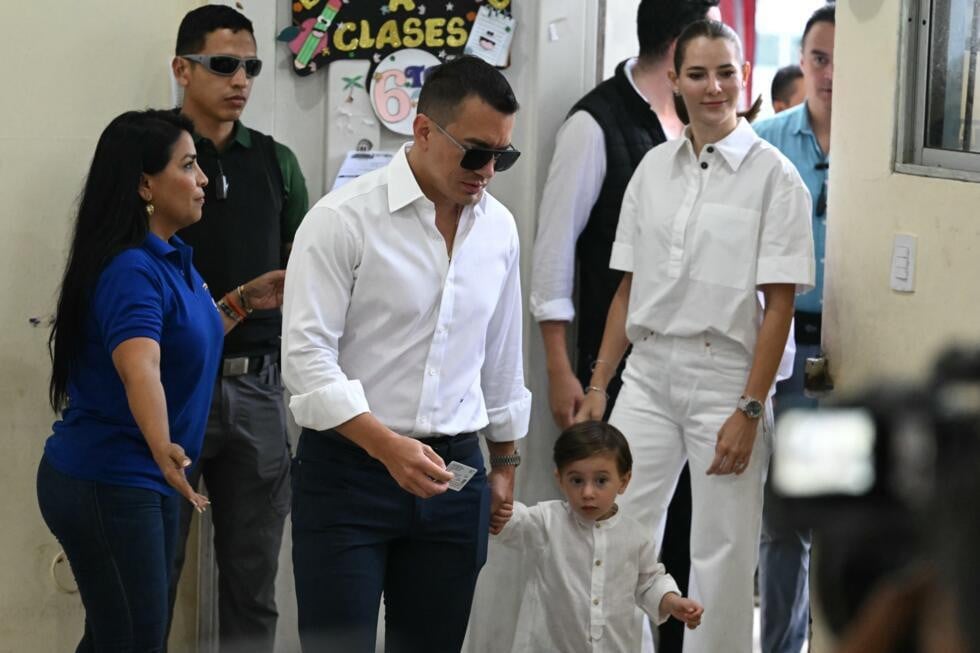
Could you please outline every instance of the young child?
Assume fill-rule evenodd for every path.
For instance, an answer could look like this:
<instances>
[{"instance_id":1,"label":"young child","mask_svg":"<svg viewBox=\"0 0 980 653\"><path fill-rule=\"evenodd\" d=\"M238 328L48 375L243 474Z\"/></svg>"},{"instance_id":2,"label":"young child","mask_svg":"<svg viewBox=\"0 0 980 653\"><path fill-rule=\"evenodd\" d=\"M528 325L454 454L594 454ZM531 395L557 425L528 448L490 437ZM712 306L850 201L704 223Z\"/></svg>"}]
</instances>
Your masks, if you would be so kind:
<instances>
[{"instance_id":1,"label":"young child","mask_svg":"<svg viewBox=\"0 0 980 653\"><path fill-rule=\"evenodd\" d=\"M639 652L642 638L642 611L658 624L672 616L693 629L700 624L703 608L699 603L681 596L674 580L656 560L655 546L646 528L628 516L617 513L616 497L624 492L631 478L632 456L624 434L607 423L592 421L573 425L560 435L554 447L555 474L566 501L546 501L530 507L514 502L511 519L497 538L500 543L538 553L521 608L513 652L547 651L578 652Z\"/></svg>"}]
</instances>

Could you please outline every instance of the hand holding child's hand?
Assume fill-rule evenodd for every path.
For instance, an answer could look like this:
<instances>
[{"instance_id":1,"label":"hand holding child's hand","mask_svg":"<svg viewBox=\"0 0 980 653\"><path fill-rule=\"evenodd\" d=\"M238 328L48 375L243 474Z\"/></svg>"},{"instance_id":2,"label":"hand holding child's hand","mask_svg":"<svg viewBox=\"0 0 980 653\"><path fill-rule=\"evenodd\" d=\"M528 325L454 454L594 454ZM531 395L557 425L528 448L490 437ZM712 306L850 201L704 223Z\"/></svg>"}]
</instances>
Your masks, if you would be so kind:
<instances>
[{"instance_id":1,"label":"hand holding child's hand","mask_svg":"<svg viewBox=\"0 0 980 653\"><path fill-rule=\"evenodd\" d=\"M491 517L490 526L490 532L495 535L500 533L513 515L513 501L504 501Z\"/></svg>"},{"instance_id":2,"label":"hand holding child's hand","mask_svg":"<svg viewBox=\"0 0 980 653\"><path fill-rule=\"evenodd\" d=\"M702 605L691 599L683 597L673 592L669 592L662 598L660 608L662 614L668 614L678 620L686 624L688 628L693 630L700 625L704 609Z\"/></svg>"}]
</instances>

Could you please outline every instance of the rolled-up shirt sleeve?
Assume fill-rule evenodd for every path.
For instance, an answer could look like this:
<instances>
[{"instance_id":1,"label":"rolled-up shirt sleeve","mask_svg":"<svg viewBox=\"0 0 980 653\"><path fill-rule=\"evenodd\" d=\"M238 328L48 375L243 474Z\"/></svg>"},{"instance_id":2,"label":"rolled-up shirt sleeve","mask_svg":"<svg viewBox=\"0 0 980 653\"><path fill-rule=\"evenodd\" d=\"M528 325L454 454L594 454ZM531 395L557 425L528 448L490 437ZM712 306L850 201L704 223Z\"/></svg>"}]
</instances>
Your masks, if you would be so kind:
<instances>
[{"instance_id":1,"label":"rolled-up shirt sleeve","mask_svg":"<svg viewBox=\"0 0 980 653\"><path fill-rule=\"evenodd\" d=\"M344 218L329 208L313 207L297 231L287 269L283 310L282 355L282 372L284 383L292 395L289 405L297 424L315 430L332 428L368 411L369 407L361 382L347 378L338 362L339 342L343 334L347 311L364 242Z\"/></svg>"},{"instance_id":2,"label":"rolled-up shirt sleeve","mask_svg":"<svg viewBox=\"0 0 980 653\"><path fill-rule=\"evenodd\" d=\"M482 432L489 441L506 442L523 438L527 433L530 415L531 395L524 382L522 343L522 300L520 284L519 255L519 244L515 228L512 239L510 265L495 309L488 324L484 361L481 371L481 385L486 405L489 423Z\"/></svg>"},{"instance_id":3,"label":"rolled-up shirt sleeve","mask_svg":"<svg viewBox=\"0 0 980 653\"><path fill-rule=\"evenodd\" d=\"M615 238L612 249L609 267L613 269L631 273L634 271L634 245L638 213L639 189L640 181L644 168L642 161L631 179L624 194Z\"/></svg>"},{"instance_id":4,"label":"rolled-up shirt sleeve","mask_svg":"<svg viewBox=\"0 0 980 653\"><path fill-rule=\"evenodd\" d=\"M772 198L763 212L756 272L756 284L795 283L797 295L812 290L815 284L815 259L811 217L812 206L809 193L795 170L785 170L778 181Z\"/></svg>"},{"instance_id":5,"label":"rolled-up shirt sleeve","mask_svg":"<svg viewBox=\"0 0 980 653\"><path fill-rule=\"evenodd\" d=\"M587 224L593 207L599 196L606 173L605 138L602 129L593 117L585 111L575 111L564 123L557 134L555 148L542 196L532 257L531 291L529 305L532 316L538 321L571 321L576 313L572 299L574 284L576 243Z\"/></svg>"}]
</instances>

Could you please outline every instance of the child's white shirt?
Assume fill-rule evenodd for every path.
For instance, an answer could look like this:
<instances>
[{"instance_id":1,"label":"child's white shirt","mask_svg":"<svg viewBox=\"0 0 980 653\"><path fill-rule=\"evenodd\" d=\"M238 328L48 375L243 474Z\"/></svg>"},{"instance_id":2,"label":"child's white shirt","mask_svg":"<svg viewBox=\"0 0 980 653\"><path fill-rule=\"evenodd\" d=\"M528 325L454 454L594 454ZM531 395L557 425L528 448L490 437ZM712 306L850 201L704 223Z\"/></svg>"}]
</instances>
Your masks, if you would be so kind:
<instances>
[{"instance_id":1,"label":"child's white shirt","mask_svg":"<svg viewBox=\"0 0 980 653\"><path fill-rule=\"evenodd\" d=\"M660 602L667 592L679 592L675 581L656 560L656 551L648 530L630 517L618 513L603 521L593 522L582 519L563 501L546 501L530 507L515 501L513 516L497 539L500 543L526 551L532 557L534 569L522 601L513 648L513 653L536 653L548 651L567 653L626 653L641 650L643 609L658 625L668 617L659 613Z\"/></svg>"}]
</instances>

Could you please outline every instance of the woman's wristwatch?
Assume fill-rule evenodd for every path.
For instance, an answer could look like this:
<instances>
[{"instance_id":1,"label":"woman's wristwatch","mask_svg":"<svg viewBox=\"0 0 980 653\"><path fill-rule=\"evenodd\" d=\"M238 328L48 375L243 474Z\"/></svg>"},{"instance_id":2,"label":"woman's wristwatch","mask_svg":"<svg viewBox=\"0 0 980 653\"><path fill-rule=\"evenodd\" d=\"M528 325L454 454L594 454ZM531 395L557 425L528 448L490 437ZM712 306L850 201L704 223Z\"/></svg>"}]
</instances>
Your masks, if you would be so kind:
<instances>
[{"instance_id":1,"label":"woman's wristwatch","mask_svg":"<svg viewBox=\"0 0 980 653\"><path fill-rule=\"evenodd\" d=\"M748 417L751 419L757 419L762 416L764 410L764 406L762 402L754 398L742 395L739 399L737 405L737 409L744 413Z\"/></svg>"},{"instance_id":2,"label":"woman's wristwatch","mask_svg":"<svg viewBox=\"0 0 980 653\"><path fill-rule=\"evenodd\" d=\"M490 463L491 467L508 466L512 466L516 467L520 465L521 461L521 457L519 451L515 450L513 454L505 455L490 455Z\"/></svg>"}]
</instances>

